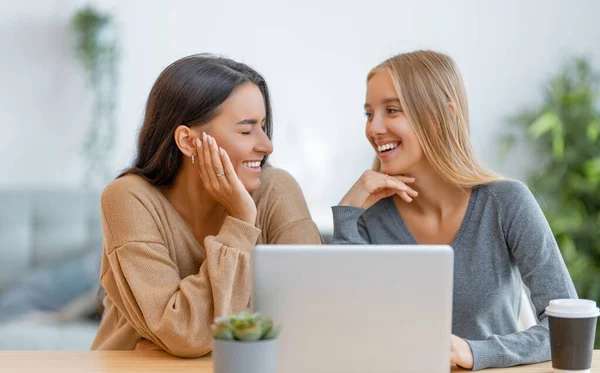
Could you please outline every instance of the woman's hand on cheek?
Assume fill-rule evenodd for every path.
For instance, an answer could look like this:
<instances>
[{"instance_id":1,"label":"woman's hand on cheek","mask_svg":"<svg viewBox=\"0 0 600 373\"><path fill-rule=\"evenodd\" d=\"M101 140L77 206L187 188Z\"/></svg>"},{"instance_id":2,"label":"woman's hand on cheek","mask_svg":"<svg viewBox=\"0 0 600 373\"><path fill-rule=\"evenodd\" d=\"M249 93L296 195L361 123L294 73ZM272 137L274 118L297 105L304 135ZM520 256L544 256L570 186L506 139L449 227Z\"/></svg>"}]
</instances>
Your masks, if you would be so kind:
<instances>
[{"instance_id":1,"label":"woman's hand on cheek","mask_svg":"<svg viewBox=\"0 0 600 373\"><path fill-rule=\"evenodd\" d=\"M222 205L227 211L230 216L244 221L254 226L256 218L256 206L252 198L237 175L226 151L218 146L215 139L203 132L202 140L197 138L195 141L199 160L197 164L198 169L204 187L215 201Z\"/></svg>"},{"instance_id":2,"label":"woman's hand on cheek","mask_svg":"<svg viewBox=\"0 0 600 373\"><path fill-rule=\"evenodd\" d=\"M343 198L338 205L351 206L364 209L367 209L382 199L397 194L407 202L411 202L413 198L417 197L418 193L406 184L415 182L414 178L399 176L391 176L371 170L367 170L363 174Z\"/></svg>"}]
</instances>

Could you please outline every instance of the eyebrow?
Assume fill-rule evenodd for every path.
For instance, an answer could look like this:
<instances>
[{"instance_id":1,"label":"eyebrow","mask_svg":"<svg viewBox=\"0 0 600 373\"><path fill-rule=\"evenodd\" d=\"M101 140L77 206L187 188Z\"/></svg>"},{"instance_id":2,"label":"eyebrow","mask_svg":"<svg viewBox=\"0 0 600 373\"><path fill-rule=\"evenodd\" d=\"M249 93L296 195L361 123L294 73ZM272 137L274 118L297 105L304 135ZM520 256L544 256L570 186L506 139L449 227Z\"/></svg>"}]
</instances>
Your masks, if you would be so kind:
<instances>
[{"instance_id":1,"label":"eyebrow","mask_svg":"<svg viewBox=\"0 0 600 373\"><path fill-rule=\"evenodd\" d=\"M400 100L398 98L394 97L392 98L387 98L381 101L382 104L386 104L393 103L400 104ZM369 108L372 106L368 103L365 103L364 106L365 108Z\"/></svg>"},{"instance_id":2,"label":"eyebrow","mask_svg":"<svg viewBox=\"0 0 600 373\"><path fill-rule=\"evenodd\" d=\"M235 124L239 125L253 125L258 123L258 120L254 119L245 119L241 121ZM261 121L264 122L265 122L266 118Z\"/></svg>"},{"instance_id":3,"label":"eyebrow","mask_svg":"<svg viewBox=\"0 0 600 373\"><path fill-rule=\"evenodd\" d=\"M257 123L257 120L253 119L245 119L241 121L236 124L243 125L252 125Z\"/></svg>"}]
</instances>

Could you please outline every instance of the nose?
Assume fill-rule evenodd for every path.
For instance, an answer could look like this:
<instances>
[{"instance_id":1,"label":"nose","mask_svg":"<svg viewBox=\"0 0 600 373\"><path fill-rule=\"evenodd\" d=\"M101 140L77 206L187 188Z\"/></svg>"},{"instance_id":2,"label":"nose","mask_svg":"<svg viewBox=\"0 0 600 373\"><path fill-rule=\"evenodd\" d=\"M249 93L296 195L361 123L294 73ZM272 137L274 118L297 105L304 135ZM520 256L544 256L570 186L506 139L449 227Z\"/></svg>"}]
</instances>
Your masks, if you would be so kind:
<instances>
[{"instance_id":1,"label":"nose","mask_svg":"<svg viewBox=\"0 0 600 373\"><path fill-rule=\"evenodd\" d=\"M257 143L255 145L254 150L259 153L261 153L267 155L271 154L273 151L273 146L271 141L265 132L261 130L258 136L259 136Z\"/></svg>"},{"instance_id":2,"label":"nose","mask_svg":"<svg viewBox=\"0 0 600 373\"><path fill-rule=\"evenodd\" d=\"M383 134L387 131L382 117L374 113L370 121L368 123L367 121L366 132L367 136L373 138Z\"/></svg>"}]
</instances>

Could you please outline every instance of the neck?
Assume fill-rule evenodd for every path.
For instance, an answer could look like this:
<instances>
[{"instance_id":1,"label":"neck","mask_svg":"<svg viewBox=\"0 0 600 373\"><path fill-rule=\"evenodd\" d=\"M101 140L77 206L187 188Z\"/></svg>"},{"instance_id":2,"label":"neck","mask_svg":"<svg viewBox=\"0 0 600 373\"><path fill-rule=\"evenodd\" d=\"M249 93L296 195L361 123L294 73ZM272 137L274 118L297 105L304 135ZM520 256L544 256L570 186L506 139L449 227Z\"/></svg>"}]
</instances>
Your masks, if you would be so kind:
<instances>
[{"instance_id":1,"label":"neck","mask_svg":"<svg viewBox=\"0 0 600 373\"><path fill-rule=\"evenodd\" d=\"M169 201L175 208L180 215L193 230L200 227L205 226L207 222L212 222L223 219L226 213L225 208L213 199L203 186L202 181L195 167L186 164L181 169L172 185L164 190L163 192Z\"/></svg>"},{"instance_id":2,"label":"neck","mask_svg":"<svg viewBox=\"0 0 600 373\"><path fill-rule=\"evenodd\" d=\"M470 189L465 189L450 183L439 175L428 162L422 162L427 164L416 166L413 172L406 173L405 176L415 177L415 182L408 186L416 190L419 194L412 202L407 203L398 196L394 196L397 205L407 209L411 209L423 215L436 215L440 217L444 217L464 205L465 201L469 199L471 191Z\"/></svg>"}]
</instances>

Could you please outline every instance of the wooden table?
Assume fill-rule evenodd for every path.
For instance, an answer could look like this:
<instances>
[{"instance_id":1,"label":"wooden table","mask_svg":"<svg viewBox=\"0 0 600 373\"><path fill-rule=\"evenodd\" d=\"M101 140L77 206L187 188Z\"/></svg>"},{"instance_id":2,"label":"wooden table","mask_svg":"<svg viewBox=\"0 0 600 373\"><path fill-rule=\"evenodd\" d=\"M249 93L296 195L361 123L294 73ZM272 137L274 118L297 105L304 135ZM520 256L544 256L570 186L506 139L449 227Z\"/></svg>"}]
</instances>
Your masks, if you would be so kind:
<instances>
[{"instance_id":1,"label":"wooden table","mask_svg":"<svg viewBox=\"0 0 600 373\"><path fill-rule=\"evenodd\" d=\"M210 356L197 359L182 359L171 356L164 352L150 351L146 352L126 351L0 351L0 373L25 372L55 373L83 372L87 373L104 372L169 372L212 373L212 364ZM526 373L552 373L551 363L546 363L502 369L491 369L484 372L489 373L515 373L519 372ZM592 373L600 373L600 349L594 352L592 367ZM461 369L453 368L451 372L465 372Z\"/></svg>"}]
</instances>

